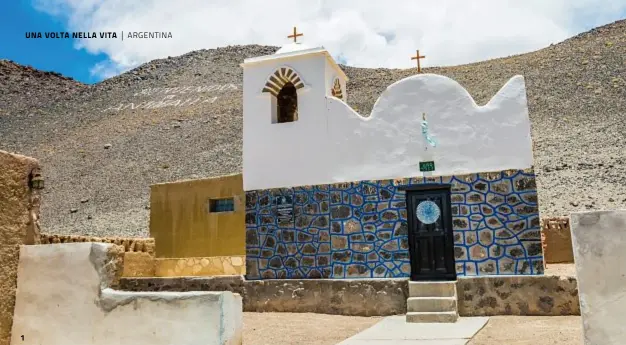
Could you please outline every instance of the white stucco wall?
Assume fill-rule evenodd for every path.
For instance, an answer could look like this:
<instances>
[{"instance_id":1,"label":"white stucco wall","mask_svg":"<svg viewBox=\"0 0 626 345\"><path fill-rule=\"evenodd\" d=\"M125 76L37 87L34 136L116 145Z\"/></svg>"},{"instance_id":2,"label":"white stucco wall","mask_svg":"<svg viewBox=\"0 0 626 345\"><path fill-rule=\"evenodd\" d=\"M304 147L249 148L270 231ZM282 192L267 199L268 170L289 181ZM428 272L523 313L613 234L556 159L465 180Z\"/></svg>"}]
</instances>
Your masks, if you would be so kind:
<instances>
[{"instance_id":1,"label":"white stucco wall","mask_svg":"<svg viewBox=\"0 0 626 345\"><path fill-rule=\"evenodd\" d=\"M529 168L533 163L530 128L524 80L522 76L515 76L484 106L478 106L466 90L454 80L439 75L421 74L406 78L391 85L382 93L369 117L362 117L344 103L331 97L320 96L320 77L325 75L308 64L293 65L311 90L299 93L299 122L272 125L269 114L262 113L270 101L254 95L251 91L262 87L263 81L252 68L244 72L244 189L249 190L366 180L421 176L444 176L458 174ZM421 131L422 112L426 113L430 134L437 142L437 147L428 147ZM435 161L436 170L431 173L419 173L419 161ZM275 69L268 65L262 75L268 75Z\"/></svg>"},{"instance_id":2,"label":"white stucco wall","mask_svg":"<svg viewBox=\"0 0 626 345\"><path fill-rule=\"evenodd\" d=\"M325 82L325 73L326 63L324 54L315 54L287 60L272 61L244 67L244 84L243 125L244 145L243 158L244 184L247 175L256 175L260 166L270 164L274 166L263 169L264 173L273 171L280 175L285 174L293 168L297 166L299 170L319 170L318 162L326 159L326 153L325 146L312 151L313 144L305 157L295 150L298 146L306 129L312 133L325 133L327 128L326 119L323 111L318 111L325 108L324 100L326 95ZM272 113L271 100L273 95L261 92L268 77L278 68L288 66L295 70L303 81L306 86L298 91L299 118L297 122L275 124L271 122ZM279 137L271 138L266 136L279 133ZM307 109L319 109L311 114Z\"/></svg>"},{"instance_id":3,"label":"white stucco wall","mask_svg":"<svg viewBox=\"0 0 626 345\"><path fill-rule=\"evenodd\" d=\"M69 344L96 345L126 344L171 345L242 344L242 302L240 296L229 292L157 292L145 293L118 291L108 288L103 272L107 268L106 253L108 244L92 243L70 243L66 244L21 246L16 301L11 345L65 345Z\"/></svg>"}]
</instances>

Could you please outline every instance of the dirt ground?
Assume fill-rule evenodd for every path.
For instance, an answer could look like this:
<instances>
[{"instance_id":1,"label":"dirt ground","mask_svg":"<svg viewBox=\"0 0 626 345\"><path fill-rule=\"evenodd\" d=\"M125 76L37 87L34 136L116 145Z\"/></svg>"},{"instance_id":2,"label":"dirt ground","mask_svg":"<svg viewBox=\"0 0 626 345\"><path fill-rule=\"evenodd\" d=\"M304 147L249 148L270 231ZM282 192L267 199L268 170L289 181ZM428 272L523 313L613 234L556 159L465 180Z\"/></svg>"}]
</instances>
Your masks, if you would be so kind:
<instances>
[{"instance_id":1,"label":"dirt ground","mask_svg":"<svg viewBox=\"0 0 626 345\"><path fill-rule=\"evenodd\" d=\"M496 316L491 318L485 327L472 338L468 345L549 345L557 344L562 345L573 345L582 344L582 324L579 316L532 317L504 316Z\"/></svg>"},{"instance_id":2,"label":"dirt ground","mask_svg":"<svg viewBox=\"0 0 626 345\"><path fill-rule=\"evenodd\" d=\"M244 345L334 345L371 326L380 321L381 317L357 317L317 314L280 313L244 313ZM498 316L490 318L488 323L467 345L570 345L582 343L580 317L576 316L554 317L531 317Z\"/></svg>"},{"instance_id":3,"label":"dirt ground","mask_svg":"<svg viewBox=\"0 0 626 345\"><path fill-rule=\"evenodd\" d=\"M244 312L243 345L250 345L334 345L368 328L381 320L381 317L357 317L333 315L306 313L258 313Z\"/></svg>"}]
</instances>

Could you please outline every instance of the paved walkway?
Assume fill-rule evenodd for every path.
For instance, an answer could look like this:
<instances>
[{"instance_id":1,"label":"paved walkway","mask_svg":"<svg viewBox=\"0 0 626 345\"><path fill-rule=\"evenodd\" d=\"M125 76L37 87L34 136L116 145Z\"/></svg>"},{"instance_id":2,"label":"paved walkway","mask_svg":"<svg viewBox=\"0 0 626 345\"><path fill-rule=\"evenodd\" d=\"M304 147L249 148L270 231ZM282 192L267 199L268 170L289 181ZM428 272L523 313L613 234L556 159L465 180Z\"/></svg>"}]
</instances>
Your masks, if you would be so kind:
<instances>
[{"instance_id":1,"label":"paved walkway","mask_svg":"<svg viewBox=\"0 0 626 345\"><path fill-rule=\"evenodd\" d=\"M373 326L338 344L339 345L390 345L394 344L405 345L464 345L480 330L485 326L489 318L487 317L467 317L459 318L456 323L406 323L404 314L400 316L391 316L385 318Z\"/></svg>"}]
</instances>

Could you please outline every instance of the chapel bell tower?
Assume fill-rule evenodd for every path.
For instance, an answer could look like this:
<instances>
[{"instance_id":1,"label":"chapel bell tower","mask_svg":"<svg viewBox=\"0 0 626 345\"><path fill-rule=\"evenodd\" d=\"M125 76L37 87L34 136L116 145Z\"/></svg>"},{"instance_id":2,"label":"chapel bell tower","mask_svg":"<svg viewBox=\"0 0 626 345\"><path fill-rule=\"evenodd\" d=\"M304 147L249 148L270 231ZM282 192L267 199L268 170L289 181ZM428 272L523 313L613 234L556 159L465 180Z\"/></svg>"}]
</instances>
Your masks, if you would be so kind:
<instances>
[{"instance_id":1,"label":"chapel bell tower","mask_svg":"<svg viewBox=\"0 0 626 345\"><path fill-rule=\"evenodd\" d=\"M325 48L321 47L313 48L297 41L303 34L298 32L294 26L293 33L287 37L294 41L285 45L273 54L246 59L242 65L244 77L243 88L243 144L244 190L246 186L245 174L254 171L266 171L262 167L273 163L281 154L274 149L279 146L285 150L298 150L298 140L303 132L327 131L326 108L327 98L335 98L345 102L347 98L346 85L348 78ZM304 160L300 162L290 162L289 164L307 164ZM302 154L320 154L314 152L306 153Z\"/></svg>"}]
</instances>

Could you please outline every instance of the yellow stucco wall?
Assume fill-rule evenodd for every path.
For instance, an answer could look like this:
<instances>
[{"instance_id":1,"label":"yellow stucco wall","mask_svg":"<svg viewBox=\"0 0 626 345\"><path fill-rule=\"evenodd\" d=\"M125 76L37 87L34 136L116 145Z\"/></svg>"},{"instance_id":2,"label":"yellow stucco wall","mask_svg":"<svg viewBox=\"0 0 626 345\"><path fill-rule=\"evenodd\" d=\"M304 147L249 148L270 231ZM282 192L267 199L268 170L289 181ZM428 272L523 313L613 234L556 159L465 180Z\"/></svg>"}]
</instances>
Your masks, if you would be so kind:
<instances>
[{"instance_id":1,"label":"yellow stucco wall","mask_svg":"<svg viewBox=\"0 0 626 345\"><path fill-rule=\"evenodd\" d=\"M237 174L214 178L184 181L152 185L150 201L150 233L156 242L156 258L177 258L231 256L245 255L245 195L243 189L242 174ZM234 212L221 212L217 213L209 212L209 199L234 198Z\"/></svg>"}]
</instances>

